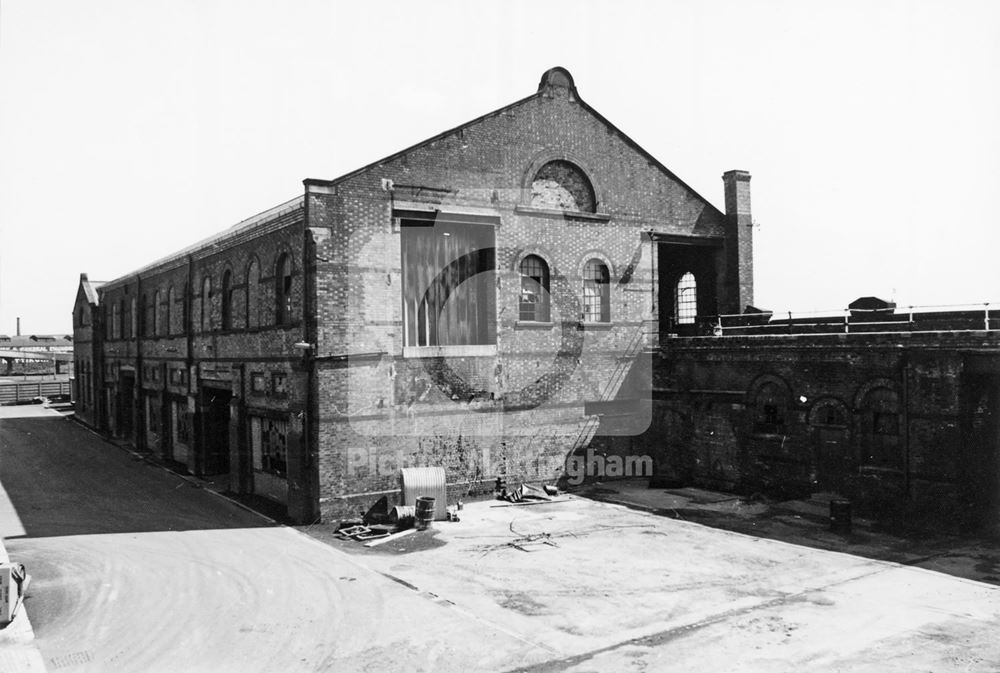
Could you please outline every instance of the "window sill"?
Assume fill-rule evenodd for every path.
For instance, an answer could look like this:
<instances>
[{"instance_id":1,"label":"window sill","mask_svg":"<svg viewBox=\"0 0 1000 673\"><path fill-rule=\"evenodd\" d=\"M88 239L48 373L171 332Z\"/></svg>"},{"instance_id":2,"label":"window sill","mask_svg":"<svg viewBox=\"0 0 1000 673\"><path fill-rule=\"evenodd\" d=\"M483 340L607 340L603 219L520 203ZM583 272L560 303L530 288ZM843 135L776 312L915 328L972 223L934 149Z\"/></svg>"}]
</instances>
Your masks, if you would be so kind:
<instances>
[{"instance_id":1,"label":"window sill","mask_svg":"<svg viewBox=\"0 0 1000 673\"><path fill-rule=\"evenodd\" d=\"M520 320L515 323L514 327L515 331L524 330L550 330L554 327L554 323L550 321L522 321Z\"/></svg>"},{"instance_id":2,"label":"window sill","mask_svg":"<svg viewBox=\"0 0 1000 673\"><path fill-rule=\"evenodd\" d=\"M403 348L403 358L429 358L452 357L489 357L496 356L497 350L495 343L486 345L461 345L439 346L409 346Z\"/></svg>"},{"instance_id":3,"label":"window sill","mask_svg":"<svg viewBox=\"0 0 1000 673\"><path fill-rule=\"evenodd\" d=\"M610 214L600 213L592 213L580 211L568 211L552 209L546 209L523 205L517 205L514 210L519 213L544 217L563 219L583 220L604 223L608 222L611 218Z\"/></svg>"},{"instance_id":4,"label":"window sill","mask_svg":"<svg viewBox=\"0 0 1000 673\"><path fill-rule=\"evenodd\" d=\"M606 331L612 329L614 325L612 322L590 322L584 321L579 324L579 329L586 331Z\"/></svg>"}]
</instances>

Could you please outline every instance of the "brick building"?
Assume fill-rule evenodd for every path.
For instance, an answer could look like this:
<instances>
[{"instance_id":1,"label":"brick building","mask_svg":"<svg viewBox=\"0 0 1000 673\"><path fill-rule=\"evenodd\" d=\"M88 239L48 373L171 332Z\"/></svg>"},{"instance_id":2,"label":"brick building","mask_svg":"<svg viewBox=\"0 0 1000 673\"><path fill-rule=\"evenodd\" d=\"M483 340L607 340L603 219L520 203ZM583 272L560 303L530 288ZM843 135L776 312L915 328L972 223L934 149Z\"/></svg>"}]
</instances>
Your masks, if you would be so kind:
<instances>
[{"instance_id":1,"label":"brick building","mask_svg":"<svg viewBox=\"0 0 1000 673\"><path fill-rule=\"evenodd\" d=\"M596 437L591 449L607 453L649 454L655 461L659 483L693 484L714 489L798 498L813 493L836 493L853 501L863 514L911 523L931 523L951 529L985 528L1000 532L1000 329L984 329L981 312L979 329L946 329L938 318L930 331L910 330L900 323L891 330L789 334L769 333L666 339L654 355L651 431L632 437ZM1000 314L990 320L1000 327Z\"/></svg>"},{"instance_id":2,"label":"brick building","mask_svg":"<svg viewBox=\"0 0 1000 673\"><path fill-rule=\"evenodd\" d=\"M659 333L684 335L702 330L713 315L737 313L753 301L749 174L736 170L724 174L725 213L714 207L581 99L568 72L558 67L543 74L537 93L335 180L305 179L303 194L184 250L95 288L82 277L76 308L93 318L76 326L77 359L90 374L78 403L85 421L200 474L228 474L231 491L261 495L286 505L290 516L301 522L351 512L397 490L398 468L409 465L444 465L453 491L474 490L500 476L516 480L552 480L563 473L566 456L592 441L600 413L616 418L604 431L631 436L644 430L651 417L649 351Z\"/></svg>"},{"instance_id":3,"label":"brick building","mask_svg":"<svg viewBox=\"0 0 1000 673\"><path fill-rule=\"evenodd\" d=\"M159 261L103 285L82 278L73 317L79 418L199 475L226 475L232 491L276 500L299 522L356 513L380 497L397 495L400 466L442 465L453 493L488 490L494 479L549 481L567 476L567 458L584 454L602 459L650 456L659 480L742 491L787 494L827 491L849 496L864 510L935 516L946 522L1000 527L1000 319L998 311L915 314L869 296L856 300L841 317L778 320L754 307L749 173L731 170L723 175L725 213L712 206L581 99L568 72L558 67L545 73L535 94L334 180L305 179L303 194Z\"/></svg>"}]
</instances>

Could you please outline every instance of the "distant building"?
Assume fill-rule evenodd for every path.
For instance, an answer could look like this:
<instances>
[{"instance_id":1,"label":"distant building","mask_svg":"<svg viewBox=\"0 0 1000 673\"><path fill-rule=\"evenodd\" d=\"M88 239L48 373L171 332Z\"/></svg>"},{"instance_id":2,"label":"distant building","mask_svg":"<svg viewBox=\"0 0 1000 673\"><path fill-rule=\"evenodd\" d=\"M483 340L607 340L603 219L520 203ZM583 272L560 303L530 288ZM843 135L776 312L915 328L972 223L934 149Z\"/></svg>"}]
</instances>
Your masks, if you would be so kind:
<instances>
[{"instance_id":1,"label":"distant building","mask_svg":"<svg viewBox=\"0 0 1000 673\"><path fill-rule=\"evenodd\" d=\"M58 373L63 369L71 371L71 367L60 368L60 363L69 362L71 358L62 356L73 353L74 348L72 335L62 334L34 334L32 335L0 335L0 358L3 362L3 369L0 373L8 375L15 373L21 374L43 372Z\"/></svg>"}]
</instances>

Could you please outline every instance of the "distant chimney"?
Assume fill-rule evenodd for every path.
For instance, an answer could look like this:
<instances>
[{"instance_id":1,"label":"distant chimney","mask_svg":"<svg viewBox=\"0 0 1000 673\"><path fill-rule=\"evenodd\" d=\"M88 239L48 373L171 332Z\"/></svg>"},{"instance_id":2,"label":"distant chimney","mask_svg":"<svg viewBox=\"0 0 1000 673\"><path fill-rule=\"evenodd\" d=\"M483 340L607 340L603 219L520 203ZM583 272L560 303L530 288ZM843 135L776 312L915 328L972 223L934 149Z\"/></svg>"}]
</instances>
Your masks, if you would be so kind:
<instances>
[{"instance_id":1,"label":"distant chimney","mask_svg":"<svg viewBox=\"0 0 1000 673\"><path fill-rule=\"evenodd\" d=\"M16 317L16 336L20 336L21 334L20 321L20 317Z\"/></svg>"},{"instance_id":2,"label":"distant chimney","mask_svg":"<svg viewBox=\"0 0 1000 673\"><path fill-rule=\"evenodd\" d=\"M727 228L727 270L729 294L728 310L735 313L742 307L753 304L753 223L751 211L750 178L749 172L741 170L731 170L723 174Z\"/></svg>"}]
</instances>

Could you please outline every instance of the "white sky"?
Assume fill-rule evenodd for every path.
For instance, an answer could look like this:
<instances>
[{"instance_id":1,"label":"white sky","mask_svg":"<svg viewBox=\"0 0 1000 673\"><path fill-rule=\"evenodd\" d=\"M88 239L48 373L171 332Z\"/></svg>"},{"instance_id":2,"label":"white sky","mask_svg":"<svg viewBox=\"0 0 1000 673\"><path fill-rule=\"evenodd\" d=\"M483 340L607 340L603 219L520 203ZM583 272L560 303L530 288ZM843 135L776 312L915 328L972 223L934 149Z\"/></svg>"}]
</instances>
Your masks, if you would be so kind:
<instances>
[{"instance_id":1,"label":"white sky","mask_svg":"<svg viewBox=\"0 0 1000 673\"><path fill-rule=\"evenodd\" d=\"M0 333L14 334L16 316L22 316L22 333L69 332L78 273L109 280L301 193L302 178L332 178L535 92L542 71L559 64L572 72L582 97L715 205L723 207L721 173L734 167L752 172L757 306L779 310L836 309L865 294L893 298L903 305L1000 301L998 194L1000 166L1000 3L987 0L819 2L761 0L665 2L396 2L164 0L81 1L0 0Z\"/></svg>"}]
</instances>

